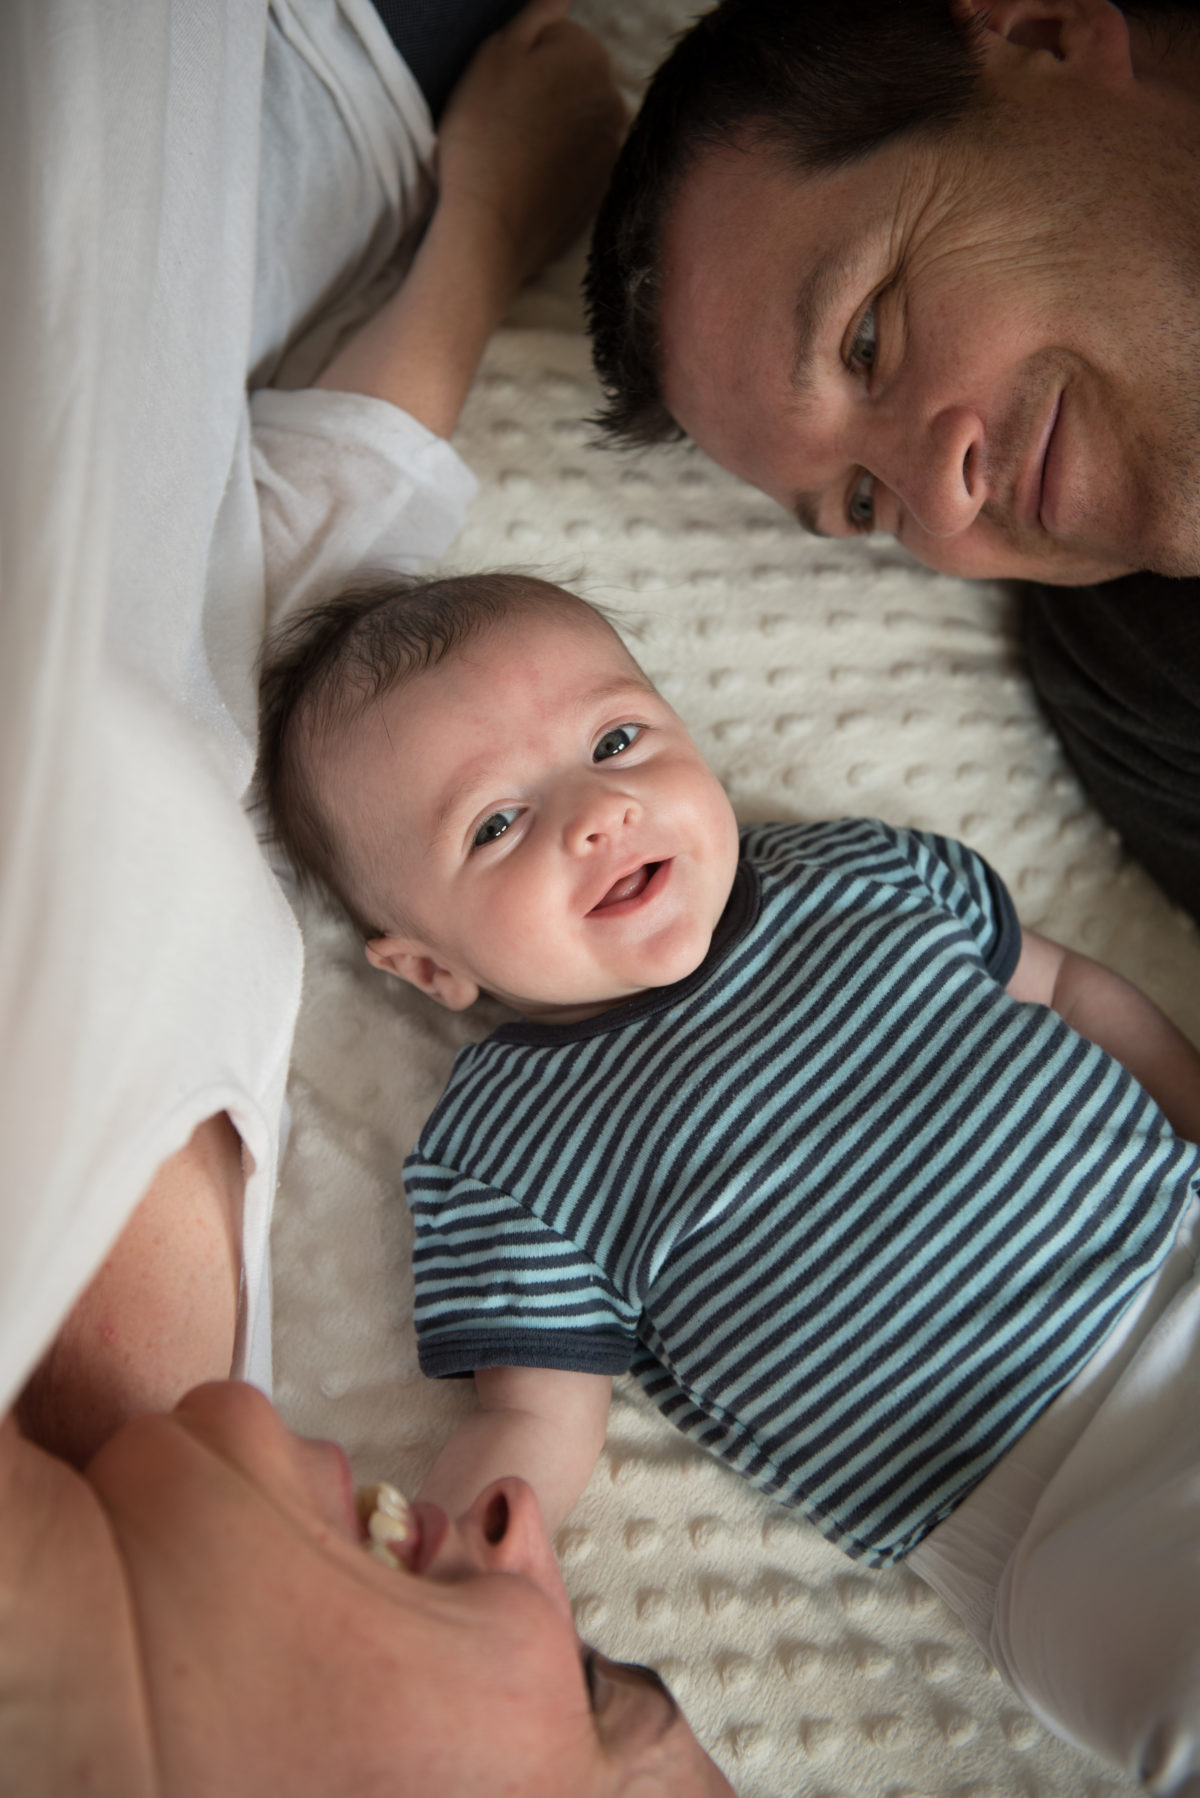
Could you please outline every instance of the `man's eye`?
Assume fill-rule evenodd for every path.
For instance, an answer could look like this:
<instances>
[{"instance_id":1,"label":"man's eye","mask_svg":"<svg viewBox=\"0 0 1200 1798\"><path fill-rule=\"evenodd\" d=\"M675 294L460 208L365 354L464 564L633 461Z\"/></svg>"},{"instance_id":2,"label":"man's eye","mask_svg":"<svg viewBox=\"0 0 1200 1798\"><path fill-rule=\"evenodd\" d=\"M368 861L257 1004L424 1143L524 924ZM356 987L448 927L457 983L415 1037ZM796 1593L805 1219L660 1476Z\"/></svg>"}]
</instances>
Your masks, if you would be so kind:
<instances>
[{"instance_id":1,"label":"man's eye","mask_svg":"<svg viewBox=\"0 0 1200 1798\"><path fill-rule=\"evenodd\" d=\"M472 840L472 848L482 847L496 840L506 832L519 815L518 808L510 808L495 812L485 819L476 832Z\"/></svg>"},{"instance_id":2,"label":"man's eye","mask_svg":"<svg viewBox=\"0 0 1200 1798\"><path fill-rule=\"evenodd\" d=\"M847 508L847 515L850 525L855 531L868 532L874 529L874 477L869 474L863 474L853 490Z\"/></svg>"},{"instance_id":3,"label":"man's eye","mask_svg":"<svg viewBox=\"0 0 1200 1798\"><path fill-rule=\"evenodd\" d=\"M598 742L593 752L593 761L599 762L617 755L629 748L641 733L642 727L631 724L608 731Z\"/></svg>"},{"instance_id":4,"label":"man's eye","mask_svg":"<svg viewBox=\"0 0 1200 1798\"><path fill-rule=\"evenodd\" d=\"M598 1706L597 1652L592 1648L587 1648L583 1656L583 1670L590 1708L595 1712Z\"/></svg>"},{"instance_id":5,"label":"man's eye","mask_svg":"<svg viewBox=\"0 0 1200 1798\"><path fill-rule=\"evenodd\" d=\"M852 372L869 372L874 366L877 355L877 326L875 305L870 305L863 314L851 343L847 360Z\"/></svg>"}]
</instances>

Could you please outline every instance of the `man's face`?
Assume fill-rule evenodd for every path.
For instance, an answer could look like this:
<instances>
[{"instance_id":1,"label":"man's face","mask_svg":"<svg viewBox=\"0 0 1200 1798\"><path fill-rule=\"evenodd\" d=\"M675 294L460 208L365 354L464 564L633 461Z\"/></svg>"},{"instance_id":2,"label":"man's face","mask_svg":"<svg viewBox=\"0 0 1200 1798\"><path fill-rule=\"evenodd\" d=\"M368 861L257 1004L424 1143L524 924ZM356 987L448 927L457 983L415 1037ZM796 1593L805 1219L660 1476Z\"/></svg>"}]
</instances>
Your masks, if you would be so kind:
<instances>
[{"instance_id":1,"label":"man's face","mask_svg":"<svg viewBox=\"0 0 1200 1798\"><path fill-rule=\"evenodd\" d=\"M727 797L677 716L646 680L610 627L581 606L519 613L489 628L441 663L386 696L348 730L325 781L325 800L357 846L378 904L407 922L370 945L371 958L454 1007L471 1002L481 987L533 1018L569 1022L643 990L681 980L703 961L732 884L738 853L737 828Z\"/></svg>"},{"instance_id":2,"label":"man's face","mask_svg":"<svg viewBox=\"0 0 1200 1798\"><path fill-rule=\"evenodd\" d=\"M1149 161L1148 132L1114 130L1111 144L1088 128L1087 92L1056 111L1006 104L939 141L899 140L843 171L798 176L761 147L710 151L687 177L666 222L661 317L664 398L680 425L720 464L771 495L809 527L833 537L888 530L922 562L951 573L1081 584L1148 567L1169 574L1200 573L1200 301L1167 175L1182 178L1167 154Z\"/></svg>"}]
</instances>

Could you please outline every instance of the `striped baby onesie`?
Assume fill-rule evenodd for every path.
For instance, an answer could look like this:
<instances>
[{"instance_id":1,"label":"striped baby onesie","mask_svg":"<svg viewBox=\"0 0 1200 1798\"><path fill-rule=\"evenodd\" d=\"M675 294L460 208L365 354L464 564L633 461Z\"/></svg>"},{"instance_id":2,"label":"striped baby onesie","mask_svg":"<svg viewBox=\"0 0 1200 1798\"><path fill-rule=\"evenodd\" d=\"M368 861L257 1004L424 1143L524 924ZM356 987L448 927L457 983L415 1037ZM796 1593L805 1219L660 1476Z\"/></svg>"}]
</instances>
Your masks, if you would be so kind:
<instances>
[{"instance_id":1,"label":"striped baby onesie","mask_svg":"<svg viewBox=\"0 0 1200 1798\"><path fill-rule=\"evenodd\" d=\"M574 1026L509 1024L458 1054L447 1089L404 1167L415 1227L416 1320L422 1369L438 1377L498 1364L635 1374L666 1416L766 1492L806 1513L843 1550L873 1566L899 1561L988 1471L1088 1359L1166 1251L1200 1163L1122 1066L1041 1005L1017 1003L1003 991L1020 955L1020 931L1007 891L978 855L943 837L853 821L748 827L731 897L704 964L690 977Z\"/></svg>"}]
</instances>

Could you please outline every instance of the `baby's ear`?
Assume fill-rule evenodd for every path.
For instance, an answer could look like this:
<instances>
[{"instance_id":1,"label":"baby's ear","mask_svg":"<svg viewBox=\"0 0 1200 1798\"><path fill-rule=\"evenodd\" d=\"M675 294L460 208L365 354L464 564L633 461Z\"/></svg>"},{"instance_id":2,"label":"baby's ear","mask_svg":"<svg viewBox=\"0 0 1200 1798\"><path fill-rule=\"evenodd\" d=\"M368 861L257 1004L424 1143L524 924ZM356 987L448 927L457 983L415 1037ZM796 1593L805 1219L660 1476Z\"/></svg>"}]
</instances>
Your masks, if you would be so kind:
<instances>
[{"instance_id":1,"label":"baby's ear","mask_svg":"<svg viewBox=\"0 0 1200 1798\"><path fill-rule=\"evenodd\" d=\"M407 982L448 1009L457 1011L468 1008L479 997L479 987L470 977L446 966L425 946L403 936L386 936L373 939L364 946L367 959L375 967Z\"/></svg>"}]
</instances>

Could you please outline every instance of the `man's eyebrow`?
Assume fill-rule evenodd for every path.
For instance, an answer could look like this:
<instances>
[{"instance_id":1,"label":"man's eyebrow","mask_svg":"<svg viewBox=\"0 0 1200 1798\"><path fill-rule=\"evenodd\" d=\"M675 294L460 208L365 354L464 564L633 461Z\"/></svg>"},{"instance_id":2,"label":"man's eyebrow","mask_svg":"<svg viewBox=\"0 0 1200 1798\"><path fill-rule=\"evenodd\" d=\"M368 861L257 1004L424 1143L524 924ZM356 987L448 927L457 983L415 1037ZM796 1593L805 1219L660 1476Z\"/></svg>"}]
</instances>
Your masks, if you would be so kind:
<instances>
[{"instance_id":1,"label":"man's eyebrow","mask_svg":"<svg viewBox=\"0 0 1200 1798\"><path fill-rule=\"evenodd\" d=\"M645 1685L657 1691L670 1706L673 1712L678 1712L678 1704L666 1683L656 1669L641 1663L629 1662L616 1663L627 1672L633 1675Z\"/></svg>"},{"instance_id":2,"label":"man's eyebrow","mask_svg":"<svg viewBox=\"0 0 1200 1798\"><path fill-rule=\"evenodd\" d=\"M860 258L858 252L848 256L844 251L832 250L820 257L801 282L793 306L793 351L788 382L795 397L802 397L811 386L815 343L835 299L843 289L850 273Z\"/></svg>"},{"instance_id":3,"label":"man's eyebrow","mask_svg":"<svg viewBox=\"0 0 1200 1798\"><path fill-rule=\"evenodd\" d=\"M610 1665L633 1677L636 1682L653 1692L663 1703L663 1721L657 1734L664 1734L682 1715L678 1703L662 1678L654 1668L639 1663L613 1661Z\"/></svg>"},{"instance_id":4,"label":"man's eyebrow","mask_svg":"<svg viewBox=\"0 0 1200 1798\"><path fill-rule=\"evenodd\" d=\"M790 509L797 522L808 534L822 538L830 538L832 534L821 527L818 521L818 508L821 495L804 492L793 496Z\"/></svg>"},{"instance_id":5,"label":"man's eyebrow","mask_svg":"<svg viewBox=\"0 0 1200 1798\"><path fill-rule=\"evenodd\" d=\"M789 375L789 385L794 398L804 398L812 384L815 344L830 311L861 258L858 251L852 254L833 249L818 259L800 284L793 307L793 352ZM830 533L821 528L817 518L820 495L801 491L792 498L790 509L800 526L810 535L829 538Z\"/></svg>"}]
</instances>

